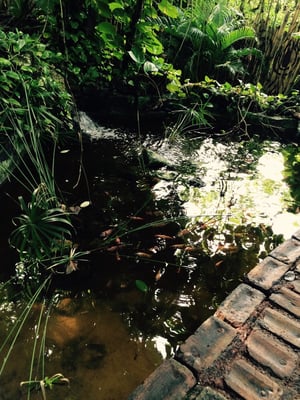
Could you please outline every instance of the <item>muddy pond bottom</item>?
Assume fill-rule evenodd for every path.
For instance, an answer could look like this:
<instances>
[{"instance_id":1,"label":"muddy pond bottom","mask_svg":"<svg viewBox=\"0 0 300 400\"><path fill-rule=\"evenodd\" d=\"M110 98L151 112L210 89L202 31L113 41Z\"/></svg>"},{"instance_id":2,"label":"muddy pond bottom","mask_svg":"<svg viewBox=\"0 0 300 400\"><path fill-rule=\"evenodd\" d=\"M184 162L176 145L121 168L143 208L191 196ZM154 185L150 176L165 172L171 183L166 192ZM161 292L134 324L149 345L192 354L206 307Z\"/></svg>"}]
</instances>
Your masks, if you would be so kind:
<instances>
[{"instance_id":1,"label":"muddy pond bottom","mask_svg":"<svg viewBox=\"0 0 300 400\"><path fill-rule=\"evenodd\" d=\"M0 400L27 399L29 385L24 384L20 389L20 383L28 380L37 381L36 385L31 385L30 399L43 399L39 381L46 376L50 378L56 374L61 374L68 379L68 382L53 383L52 390L46 389L46 398L50 400L60 398L67 400L84 399L89 400L102 399L109 400L126 399L129 393L148 375L159 365L166 354L170 354L170 348L162 347L163 355L159 350L159 339L153 338L135 337L129 334L121 314L113 311L109 302L93 299L89 297L83 297L79 299L67 298L59 300L56 306L52 305L51 316L47 318L48 310L41 304L35 304L9 357L9 362L1 379ZM36 347L36 352L34 356L34 366L31 377L29 376L34 343ZM1 322L1 343L5 341L3 322ZM45 376L41 376L40 369L44 362L46 366ZM15 322L18 318L13 311L9 318ZM44 359L40 358L40 351L44 352ZM6 316L6 325L8 325L8 310ZM7 352L9 347L4 347Z\"/></svg>"}]
</instances>

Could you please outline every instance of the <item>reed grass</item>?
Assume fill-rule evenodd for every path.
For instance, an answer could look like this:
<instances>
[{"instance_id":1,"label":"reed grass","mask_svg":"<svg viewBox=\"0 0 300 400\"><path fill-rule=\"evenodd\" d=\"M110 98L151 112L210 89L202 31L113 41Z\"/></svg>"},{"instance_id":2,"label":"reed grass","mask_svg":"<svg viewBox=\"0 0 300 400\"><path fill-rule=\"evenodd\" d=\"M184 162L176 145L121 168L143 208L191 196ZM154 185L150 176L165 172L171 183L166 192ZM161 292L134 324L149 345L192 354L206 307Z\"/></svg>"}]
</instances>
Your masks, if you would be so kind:
<instances>
[{"instance_id":1,"label":"reed grass","mask_svg":"<svg viewBox=\"0 0 300 400\"><path fill-rule=\"evenodd\" d=\"M43 291L50 282L51 276L49 275L41 284L30 299L26 305L18 318L10 330L5 339L0 347L0 355L3 351L5 354L2 363L0 367L0 376L2 375L7 363L22 329L27 319L31 312L33 306L37 301ZM6 345L9 345L8 349L5 351Z\"/></svg>"}]
</instances>

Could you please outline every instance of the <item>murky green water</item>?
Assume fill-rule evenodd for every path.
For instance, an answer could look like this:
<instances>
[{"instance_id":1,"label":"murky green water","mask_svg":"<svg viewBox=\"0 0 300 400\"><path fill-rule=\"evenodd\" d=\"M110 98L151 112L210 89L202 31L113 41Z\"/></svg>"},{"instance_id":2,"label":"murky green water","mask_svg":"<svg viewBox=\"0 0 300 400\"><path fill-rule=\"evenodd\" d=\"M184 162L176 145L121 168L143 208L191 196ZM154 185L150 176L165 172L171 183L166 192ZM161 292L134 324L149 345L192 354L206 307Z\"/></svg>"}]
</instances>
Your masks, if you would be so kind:
<instances>
[{"instance_id":1,"label":"murky green water","mask_svg":"<svg viewBox=\"0 0 300 400\"><path fill-rule=\"evenodd\" d=\"M92 251L87 261L80 263L78 271L67 276L55 276L48 297L54 299L48 315L49 305L35 303L20 333L1 378L0 400L12 400L28 397L25 388L19 389L20 382L28 380L34 343L37 337L31 378L42 380L42 358L38 354L45 354L44 374L49 377L59 372L69 379L71 385L53 385L52 390L47 389L47 398L117 400L123 399L166 358L173 355L177 345L195 330L242 279L245 274L282 240L298 229L300 224L299 216L287 212L291 200L288 187L283 181L283 160L280 143L274 142L259 143L254 140L242 143L216 142L208 138L175 141L171 144L166 140L156 140L152 137L140 139L135 135L97 127L86 115L82 115L82 126L88 134L83 155L84 170L79 169L80 148L62 149L57 172L66 203L79 212L74 221L80 249ZM18 317L24 308L24 300L10 301L9 293L2 289L0 341L4 342L13 325L18 327ZM32 392L31 399L41 398L41 392ZM5 357L8 344L2 349L1 358ZM87 206L79 208L84 201Z\"/></svg>"}]
</instances>

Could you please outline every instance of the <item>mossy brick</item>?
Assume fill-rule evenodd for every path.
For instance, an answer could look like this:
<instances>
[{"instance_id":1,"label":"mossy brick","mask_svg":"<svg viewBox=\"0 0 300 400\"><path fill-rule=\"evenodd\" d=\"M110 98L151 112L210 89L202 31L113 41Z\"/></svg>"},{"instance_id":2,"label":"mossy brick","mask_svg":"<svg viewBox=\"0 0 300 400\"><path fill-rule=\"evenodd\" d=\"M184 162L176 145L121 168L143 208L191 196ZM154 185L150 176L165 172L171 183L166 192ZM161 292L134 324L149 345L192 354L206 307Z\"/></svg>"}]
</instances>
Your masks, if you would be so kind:
<instances>
[{"instance_id":1,"label":"mossy brick","mask_svg":"<svg viewBox=\"0 0 300 400\"><path fill-rule=\"evenodd\" d=\"M226 398L221 394L215 390L209 387L205 387L199 396L197 396L195 400L226 400Z\"/></svg>"},{"instance_id":2,"label":"mossy brick","mask_svg":"<svg viewBox=\"0 0 300 400\"><path fill-rule=\"evenodd\" d=\"M245 360L239 359L232 364L230 372L225 377L225 381L228 386L246 400L280 400L283 392L280 386L266 374L262 372L252 364Z\"/></svg>"},{"instance_id":3,"label":"mossy brick","mask_svg":"<svg viewBox=\"0 0 300 400\"><path fill-rule=\"evenodd\" d=\"M196 331L193 335L192 335L181 345L177 356L183 363L199 373L203 372L206 368L210 367L213 363L229 345L232 342L236 335L236 330L225 322L213 316L212 316L203 323Z\"/></svg>"},{"instance_id":4,"label":"mossy brick","mask_svg":"<svg viewBox=\"0 0 300 400\"><path fill-rule=\"evenodd\" d=\"M255 266L247 275L247 280L254 285L262 289L267 290L271 289L274 285L278 283L283 276L289 269L289 265L288 265L273 258L268 256L260 263Z\"/></svg>"},{"instance_id":5,"label":"mossy brick","mask_svg":"<svg viewBox=\"0 0 300 400\"><path fill-rule=\"evenodd\" d=\"M276 310L269 307L266 307L263 312L257 321L258 324L263 328L273 333L283 339L287 342L299 348L300 348L300 321L282 313L282 312Z\"/></svg>"},{"instance_id":6,"label":"mossy brick","mask_svg":"<svg viewBox=\"0 0 300 400\"><path fill-rule=\"evenodd\" d=\"M284 263L288 264L292 264L296 262L300 257L300 241L294 238L292 238L287 240L278 246L271 252L268 254L272 257Z\"/></svg>"},{"instance_id":7,"label":"mossy brick","mask_svg":"<svg viewBox=\"0 0 300 400\"><path fill-rule=\"evenodd\" d=\"M278 377L283 378L290 376L293 372L297 365L298 357L291 347L284 344L267 331L259 329L254 329L246 341L247 349L251 357L257 361L260 364L271 369Z\"/></svg>"},{"instance_id":8,"label":"mossy brick","mask_svg":"<svg viewBox=\"0 0 300 400\"><path fill-rule=\"evenodd\" d=\"M265 295L258 290L253 288L248 285L244 284L240 284L221 304L215 314L215 315L221 319L225 319L231 324L235 327L242 326L249 317L255 310L258 305L265 299Z\"/></svg>"},{"instance_id":9,"label":"mossy brick","mask_svg":"<svg viewBox=\"0 0 300 400\"><path fill-rule=\"evenodd\" d=\"M270 300L288 311L298 317L300 317L300 295L298 294L286 287L281 287L279 291L275 293L274 293L270 296Z\"/></svg>"},{"instance_id":10,"label":"mossy brick","mask_svg":"<svg viewBox=\"0 0 300 400\"><path fill-rule=\"evenodd\" d=\"M172 358L164 362L139 386L135 390L128 398L128 400L180 400L184 399L187 393L196 383L196 379L190 370Z\"/></svg>"}]
</instances>

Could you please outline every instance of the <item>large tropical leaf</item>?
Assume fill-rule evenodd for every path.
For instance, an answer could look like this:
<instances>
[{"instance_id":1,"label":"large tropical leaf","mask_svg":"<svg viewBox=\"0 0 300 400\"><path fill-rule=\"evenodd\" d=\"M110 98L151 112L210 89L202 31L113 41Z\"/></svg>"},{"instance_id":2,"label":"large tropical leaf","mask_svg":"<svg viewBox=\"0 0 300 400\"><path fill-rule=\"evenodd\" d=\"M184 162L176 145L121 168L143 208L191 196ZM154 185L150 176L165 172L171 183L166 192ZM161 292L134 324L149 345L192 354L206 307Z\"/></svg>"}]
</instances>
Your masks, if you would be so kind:
<instances>
[{"instance_id":1,"label":"large tropical leaf","mask_svg":"<svg viewBox=\"0 0 300 400\"><path fill-rule=\"evenodd\" d=\"M159 10L164 14L172 18L177 18L178 14L178 10L177 7L173 6L168 0L162 0L158 5Z\"/></svg>"},{"instance_id":2,"label":"large tropical leaf","mask_svg":"<svg viewBox=\"0 0 300 400\"><path fill-rule=\"evenodd\" d=\"M221 39L221 46L222 50L224 50L241 40L251 39L255 39L256 35L255 36L255 32L252 28L248 27L241 27L243 28L236 29L225 34Z\"/></svg>"}]
</instances>

